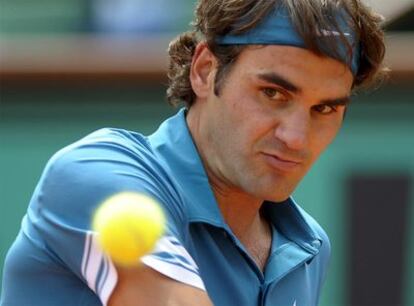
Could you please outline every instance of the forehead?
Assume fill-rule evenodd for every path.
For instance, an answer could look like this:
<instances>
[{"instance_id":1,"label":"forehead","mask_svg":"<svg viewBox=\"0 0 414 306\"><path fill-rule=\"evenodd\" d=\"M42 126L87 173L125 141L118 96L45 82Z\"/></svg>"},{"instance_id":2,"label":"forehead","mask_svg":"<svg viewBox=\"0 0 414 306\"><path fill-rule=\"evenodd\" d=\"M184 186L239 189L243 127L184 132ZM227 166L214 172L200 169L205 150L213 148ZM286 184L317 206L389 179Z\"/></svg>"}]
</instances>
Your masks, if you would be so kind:
<instances>
[{"instance_id":1,"label":"forehead","mask_svg":"<svg viewBox=\"0 0 414 306\"><path fill-rule=\"evenodd\" d=\"M299 86L303 87L327 85L334 86L338 89L343 88L344 91L350 91L353 81L353 76L349 68L339 61L332 58L317 55L306 49L290 46L284 46L270 45L268 46L249 46L241 53L237 61L239 72L253 76L265 72L274 72L285 77Z\"/></svg>"}]
</instances>

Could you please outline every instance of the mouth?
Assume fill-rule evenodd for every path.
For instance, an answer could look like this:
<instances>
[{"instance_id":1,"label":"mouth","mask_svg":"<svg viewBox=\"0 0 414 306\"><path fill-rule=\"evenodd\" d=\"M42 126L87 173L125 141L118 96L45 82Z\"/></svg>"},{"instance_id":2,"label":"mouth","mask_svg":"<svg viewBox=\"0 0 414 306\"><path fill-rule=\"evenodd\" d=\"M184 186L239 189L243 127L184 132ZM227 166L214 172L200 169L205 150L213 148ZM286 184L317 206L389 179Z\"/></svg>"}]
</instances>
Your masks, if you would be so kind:
<instances>
[{"instance_id":1,"label":"mouth","mask_svg":"<svg viewBox=\"0 0 414 306\"><path fill-rule=\"evenodd\" d=\"M297 169L301 164L301 161L284 157L283 158L278 156L278 155L273 154L263 153L264 158L271 167L283 172L290 172Z\"/></svg>"}]
</instances>

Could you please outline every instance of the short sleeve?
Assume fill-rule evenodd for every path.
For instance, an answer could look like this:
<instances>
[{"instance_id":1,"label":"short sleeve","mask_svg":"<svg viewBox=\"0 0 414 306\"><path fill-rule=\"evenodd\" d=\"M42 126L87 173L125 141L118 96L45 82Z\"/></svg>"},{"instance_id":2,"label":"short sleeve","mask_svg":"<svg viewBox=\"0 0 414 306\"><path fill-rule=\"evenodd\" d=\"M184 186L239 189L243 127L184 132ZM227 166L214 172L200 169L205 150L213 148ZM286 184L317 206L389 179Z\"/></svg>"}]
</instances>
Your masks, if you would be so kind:
<instances>
[{"instance_id":1,"label":"short sleeve","mask_svg":"<svg viewBox=\"0 0 414 306\"><path fill-rule=\"evenodd\" d=\"M106 304L117 282L117 275L113 262L99 249L96 233L92 232L90 227L92 215L99 204L112 195L124 191L140 192L148 195L161 202L168 219L168 234L158 242L156 250L143 262L170 277L183 282L182 270L176 269L172 272L171 268L166 263L184 267L196 277L198 268L183 246L185 217L179 198L152 156L151 151L145 142L145 138L132 140L128 135L109 130L102 130L60 151L50 160L46 167L32 199L28 214L30 226L41 236L51 256L84 281L99 297L102 303ZM166 248L166 241L170 241L175 248Z\"/></svg>"}]
</instances>

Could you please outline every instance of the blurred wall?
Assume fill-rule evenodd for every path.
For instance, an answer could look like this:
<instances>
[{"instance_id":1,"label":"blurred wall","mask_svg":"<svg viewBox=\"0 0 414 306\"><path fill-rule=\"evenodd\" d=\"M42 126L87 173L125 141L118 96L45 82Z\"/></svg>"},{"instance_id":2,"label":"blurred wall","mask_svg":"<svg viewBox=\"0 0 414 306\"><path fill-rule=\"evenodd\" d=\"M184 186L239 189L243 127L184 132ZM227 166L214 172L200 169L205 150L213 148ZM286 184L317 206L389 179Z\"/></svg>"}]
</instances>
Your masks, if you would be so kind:
<instances>
[{"instance_id":1,"label":"blurred wall","mask_svg":"<svg viewBox=\"0 0 414 306\"><path fill-rule=\"evenodd\" d=\"M6 37L0 43L12 45L18 42L23 55L16 60L24 65L14 70L4 64L0 70L0 273L6 252L19 230L20 222L45 163L54 152L96 129L107 126L124 128L147 133L153 132L162 120L175 112L165 101L164 63L145 66L153 54L151 50L143 52L148 43L139 39L127 53L132 59L119 69L119 49L113 55L115 61L108 64L108 53L102 54L101 48L91 49L89 43L79 50L76 42L93 39L91 21L93 1L11 1L0 0L0 37ZM388 85L370 94L362 94L354 99L341 132L333 144L317 163L295 193L296 200L319 221L329 234L333 249L331 267L320 305L331 306L352 305L352 282L364 273L354 271L355 261L360 255L368 263L377 260L392 268L399 265L387 250L388 246L380 241L402 240L400 261L402 283L400 287L403 305L414 305L414 169L414 85L414 74L406 71L404 75L391 80ZM390 179L403 177L410 184L404 217L396 219L392 211L402 209L403 203L391 200L384 204L369 194L359 207L354 205L354 182L369 177ZM385 250L375 254L354 252L356 236L352 228L358 228L353 216L355 212L364 213L363 207L372 207L364 225L366 230L374 226L376 235L358 235L370 242L379 243ZM61 63L51 70L52 64L36 63L26 56L40 53L52 61L79 53L69 64ZM60 33L53 46L22 43L21 37L34 37L34 42L40 39L32 33L40 33L46 37ZM378 272L370 275L372 284L380 278L385 280L384 286L392 286L381 273L384 269L378 266ZM405 234L396 237L390 224L401 224ZM389 210L389 220L378 225L383 217L380 213ZM164 57L167 41L156 48ZM191 15L192 1L187 1L187 16ZM76 66L89 50L91 57ZM186 22L181 21L175 31L180 31ZM84 64L94 71L81 69ZM81 41L73 38L82 33ZM166 29L169 39L174 34ZM97 58L96 64L87 64Z\"/></svg>"}]
</instances>

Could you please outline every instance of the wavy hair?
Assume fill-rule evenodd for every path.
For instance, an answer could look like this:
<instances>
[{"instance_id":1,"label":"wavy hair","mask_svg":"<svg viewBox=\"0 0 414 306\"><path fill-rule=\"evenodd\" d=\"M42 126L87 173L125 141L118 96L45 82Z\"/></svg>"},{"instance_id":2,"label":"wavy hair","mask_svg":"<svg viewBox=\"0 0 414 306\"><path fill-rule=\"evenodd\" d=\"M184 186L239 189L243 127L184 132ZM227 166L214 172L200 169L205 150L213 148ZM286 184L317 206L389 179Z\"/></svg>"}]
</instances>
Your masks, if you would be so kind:
<instances>
[{"instance_id":1,"label":"wavy hair","mask_svg":"<svg viewBox=\"0 0 414 306\"><path fill-rule=\"evenodd\" d=\"M334 17L339 7L344 9L349 16L350 26L355 32L360 44L360 59L359 68L354 79L354 88L368 87L385 77L387 69L382 65L385 53L384 34L381 25L383 18L360 0L222 0L200 0L195 11L195 19L192 23L194 29L180 35L171 42L168 49L169 56L167 100L170 104L175 105L184 102L187 107L191 107L196 97L192 89L189 77L193 54L198 43L204 41L217 59L218 65L215 83L215 93L218 95L225 78L240 54L248 46L236 45L225 46L217 44L217 38L229 34L241 34L253 28L277 5L283 5L288 9L294 26L309 50L320 55L331 56L337 53L338 41L324 41L324 49L318 42L321 36L316 29L327 28L335 29L340 33L342 40L346 43L345 35L337 25ZM337 59L342 60L338 55Z\"/></svg>"}]
</instances>

